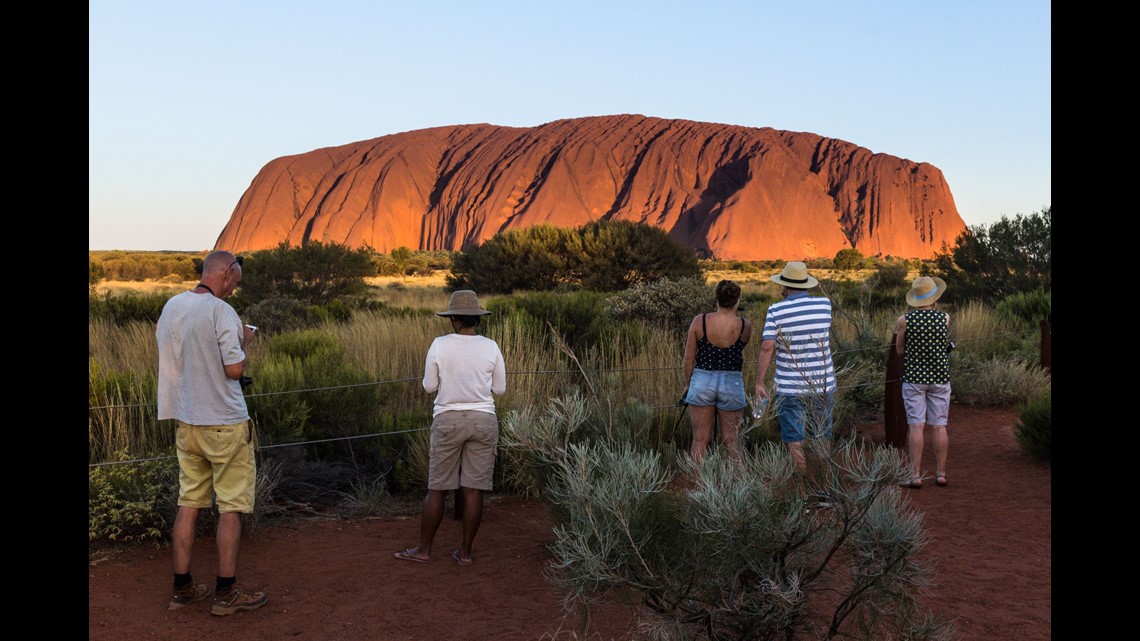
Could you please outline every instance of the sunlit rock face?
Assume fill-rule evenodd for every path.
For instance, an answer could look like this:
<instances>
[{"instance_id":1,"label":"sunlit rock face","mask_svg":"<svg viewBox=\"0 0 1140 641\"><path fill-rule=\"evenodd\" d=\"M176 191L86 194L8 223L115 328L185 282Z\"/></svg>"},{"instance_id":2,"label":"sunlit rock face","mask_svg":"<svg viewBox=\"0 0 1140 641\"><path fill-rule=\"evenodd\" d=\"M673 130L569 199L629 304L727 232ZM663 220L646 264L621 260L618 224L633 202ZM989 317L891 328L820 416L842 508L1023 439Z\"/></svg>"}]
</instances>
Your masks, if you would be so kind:
<instances>
[{"instance_id":1,"label":"sunlit rock face","mask_svg":"<svg viewBox=\"0 0 1140 641\"><path fill-rule=\"evenodd\" d=\"M929 258L966 229L941 171L932 165L874 152L848 142L807 133L630 115L564 119L525 129L476 123L411 131L271 160L253 179L214 246L242 252L275 247L283 241L295 246L311 240L390 252L393 248L462 250L502 232L542 224L573 228L598 219L628 220L658 226L705 258L747 260L831 258L841 249L853 247L865 255Z\"/></svg>"}]
</instances>

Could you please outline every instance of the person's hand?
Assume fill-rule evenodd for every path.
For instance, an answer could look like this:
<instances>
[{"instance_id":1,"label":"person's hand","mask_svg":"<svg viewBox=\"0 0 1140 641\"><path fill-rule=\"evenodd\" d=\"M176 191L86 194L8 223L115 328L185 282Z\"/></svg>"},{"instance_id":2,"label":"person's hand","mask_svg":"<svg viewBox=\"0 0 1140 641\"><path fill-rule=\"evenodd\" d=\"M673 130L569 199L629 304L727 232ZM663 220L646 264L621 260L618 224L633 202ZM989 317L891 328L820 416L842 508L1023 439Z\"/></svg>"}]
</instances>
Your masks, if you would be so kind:
<instances>
[{"instance_id":1,"label":"person's hand","mask_svg":"<svg viewBox=\"0 0 1140 641\"><path fill-rule=\"evenodd\" d=\"M243 338L242 345L243 351L252 339L257 330L256 326L245 324L243 327Z\"/></svg>"},{"instance_id":2,"label":"person's hand","mask_svg":"<svg viewBox=\"0 0 1140 641\"><path fill-rule=\"evenodd\" d=\"M758 382L755 387L755 396L758 398L762 398L766 399L769 398L769 395L764 384L762 382Z\"/></svg>"}]
</instances>

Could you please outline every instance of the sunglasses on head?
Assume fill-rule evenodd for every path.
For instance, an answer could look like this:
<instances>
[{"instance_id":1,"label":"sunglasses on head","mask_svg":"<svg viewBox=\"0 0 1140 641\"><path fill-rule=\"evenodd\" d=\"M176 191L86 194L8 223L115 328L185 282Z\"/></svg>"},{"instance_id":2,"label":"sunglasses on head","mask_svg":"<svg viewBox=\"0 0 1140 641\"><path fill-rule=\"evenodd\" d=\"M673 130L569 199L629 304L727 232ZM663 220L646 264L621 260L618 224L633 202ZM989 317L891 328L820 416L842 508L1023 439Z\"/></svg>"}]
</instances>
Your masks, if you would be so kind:
<instances>
[{"instance_id":1,"label":"sunglasses on head","mask_svg":"<svg viewBox=\"0 0 1140 641\"><path fill-rule=\"evenodd\" d=\"M236 256L234 261L233 261L229 267L230 269L235 264L240 266L243 265L244 260L244 256Z\"/></svg>"}]
</instances>

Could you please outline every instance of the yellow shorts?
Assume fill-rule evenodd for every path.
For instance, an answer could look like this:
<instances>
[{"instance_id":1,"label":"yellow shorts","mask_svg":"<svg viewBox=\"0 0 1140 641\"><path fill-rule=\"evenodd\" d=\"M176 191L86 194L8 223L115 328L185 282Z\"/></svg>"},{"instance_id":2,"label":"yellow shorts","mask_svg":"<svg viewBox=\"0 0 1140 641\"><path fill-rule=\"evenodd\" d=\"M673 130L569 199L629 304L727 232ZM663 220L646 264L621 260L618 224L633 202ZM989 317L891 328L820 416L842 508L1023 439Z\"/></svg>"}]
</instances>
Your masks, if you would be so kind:
<instances>
[{"instance_id":1,"label":"yellow shorts","mask_svg":"<svg viewBox=\"0 0 1140 641\"><path fill-rule=\"evenodd\" d=\"M177 421L176 448L180 471L179 478L180 490L178 505L193 508L210 508L216 498L218 512L240 512L249 513L253 512L256 469L254 451L251 441L251 427L248 421L230 425L196 426Z\"/></svg>"}]
</instances>

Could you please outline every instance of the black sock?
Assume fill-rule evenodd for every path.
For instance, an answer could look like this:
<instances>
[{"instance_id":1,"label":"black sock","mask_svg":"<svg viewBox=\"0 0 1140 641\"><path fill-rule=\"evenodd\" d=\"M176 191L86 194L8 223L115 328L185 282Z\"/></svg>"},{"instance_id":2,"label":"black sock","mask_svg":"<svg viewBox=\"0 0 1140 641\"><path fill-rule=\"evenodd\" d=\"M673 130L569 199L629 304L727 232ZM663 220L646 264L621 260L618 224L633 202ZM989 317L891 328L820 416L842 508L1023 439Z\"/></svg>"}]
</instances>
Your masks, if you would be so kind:
<instances>
[{"instance_id":1,"label":"black sock","mask_svg":"<svg viewBox=\"0 0 1140 641\"><path fill-rule=\"evenodd\" d=\"M191 573L182 574L176 573L174 575L173 586L175 590L181 589L192 582L192 578Z\"/></svg>"},{"instance_id":2,"label":"black sock","mask_svg":"<svg viewBox=\"0 0 1140 641\"><path fill-rule=\"evenodd\" d=\"M224 577L218 576L216 580L216 592L218 592L226 590L236 583L236 577L233 576L229 577Z\"/></svg>"}]
</instances>

